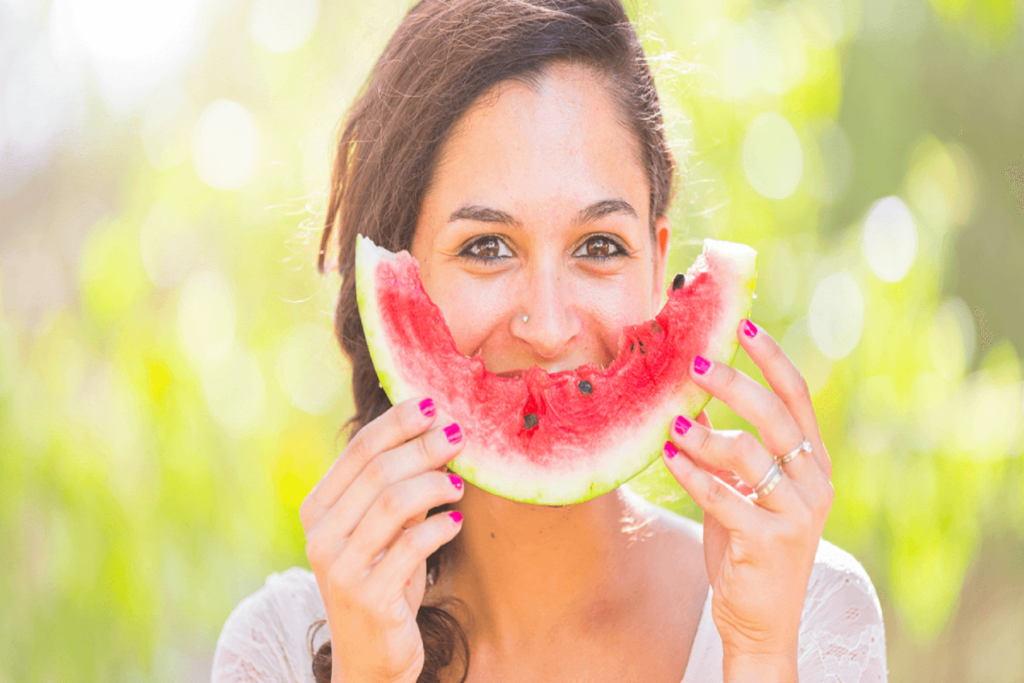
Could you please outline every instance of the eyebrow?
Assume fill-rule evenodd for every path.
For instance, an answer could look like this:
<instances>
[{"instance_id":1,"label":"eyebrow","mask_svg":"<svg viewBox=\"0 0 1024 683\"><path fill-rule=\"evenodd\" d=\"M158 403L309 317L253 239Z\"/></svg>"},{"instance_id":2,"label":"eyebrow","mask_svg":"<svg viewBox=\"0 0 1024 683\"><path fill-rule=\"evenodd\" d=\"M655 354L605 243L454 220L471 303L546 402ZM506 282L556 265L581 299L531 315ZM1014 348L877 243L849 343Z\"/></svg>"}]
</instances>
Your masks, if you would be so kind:
<instances>
[{"instance_id":1,"label":"eyebrow","mask_svg":"<svg viewBox=\"0 0 1024 683\"><path fill-rule=\"evenodd\" d=\"M449 218L449 223L459 220L469 220L488 223L498 223L513 227L522 227L522 223L510 214L503 211L475 205L466 205L453 212ZM638 212L627 202L620 199L606 199L592 204L579 212L575 221L577 223L583 223L592 222L611 214L620 213L639 219Z\"/></svg>"}]
</instances>

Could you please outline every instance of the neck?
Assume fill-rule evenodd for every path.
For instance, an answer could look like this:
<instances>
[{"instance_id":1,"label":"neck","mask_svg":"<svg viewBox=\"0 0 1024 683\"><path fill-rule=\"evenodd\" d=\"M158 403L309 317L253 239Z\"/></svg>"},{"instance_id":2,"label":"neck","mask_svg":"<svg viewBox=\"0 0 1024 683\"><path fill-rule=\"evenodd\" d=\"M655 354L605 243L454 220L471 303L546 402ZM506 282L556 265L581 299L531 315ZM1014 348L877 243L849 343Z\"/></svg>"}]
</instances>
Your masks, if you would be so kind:
<instances>
[{"instance_id":1,"label":"neck","mask_svg":"<svg viewBox=\"0 0 1024 683\"><path fill-rule=\"evenodd\" d=\"M441 579L447 594L460 598L472 615L465 628L475 651L482 646L496 653L522 655L552 646L555 634L595 633L614 626L637 611L636 585L649 585L651 543L645 543L655 516L640 497L620 489L580 504L556 508L508 501L468 484L458 507L464 516L463 528L454 540Z\"/></svg>"}]
</instances>

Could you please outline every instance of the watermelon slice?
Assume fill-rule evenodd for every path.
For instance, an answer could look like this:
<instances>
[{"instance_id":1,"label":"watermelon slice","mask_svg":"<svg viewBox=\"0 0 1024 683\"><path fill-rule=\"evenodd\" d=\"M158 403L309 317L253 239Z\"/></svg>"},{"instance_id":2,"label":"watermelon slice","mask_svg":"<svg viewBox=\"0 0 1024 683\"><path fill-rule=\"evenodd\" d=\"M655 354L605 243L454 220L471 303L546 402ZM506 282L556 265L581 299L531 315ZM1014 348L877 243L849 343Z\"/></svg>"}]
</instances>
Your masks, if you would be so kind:
<instances>
[{"instance_id":1,"label":"watermelon slice","mask_svg":"<svg viewBox=\"0 0 1024 683\"><path fill-rule=\"evenodd\" d=\"M605 369L588 363L570 371L549 373L534 365L519 378L500 377L486 370L482 359L459 353L439 308L428 297L419 278L419 265L407 251L394 254L359 235L356 253L356 284L359 309L365 335L380 382L393 404L418 396L432 397L438 410L437 425L448 419L460 423L468 442L448 467L478 487L508 499L537 504L562 505L584 501L609 491L637 475L659 457L675 415L697 416L711 398L688 378L694 355L731 364L738 349L737 328L751 308L756 271L756 252L746 245L706 239L703 252L683 276L676 276L665 306L653 320L622 330L617 356Z\"/></svg>"}]
</instances>

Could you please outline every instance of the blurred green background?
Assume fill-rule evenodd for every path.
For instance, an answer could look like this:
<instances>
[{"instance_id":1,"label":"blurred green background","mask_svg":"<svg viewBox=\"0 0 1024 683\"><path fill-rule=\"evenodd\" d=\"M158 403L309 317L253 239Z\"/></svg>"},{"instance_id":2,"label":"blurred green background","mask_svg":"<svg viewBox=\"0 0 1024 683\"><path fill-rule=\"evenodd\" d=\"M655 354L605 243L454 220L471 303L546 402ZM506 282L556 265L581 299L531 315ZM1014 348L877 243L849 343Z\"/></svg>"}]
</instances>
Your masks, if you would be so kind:
<instances>
[{"instance_id":1,"label":"blurred green background","mask_svg":"<svg viewBox=\"0 0 1024 683\"><path fill-rule=\"evenodd\" d=\"M408 3L295 0L0 0L0 681L207 681L215 641L230 610L275 571L307 563L297 507L343 445L338 433L351 410L346 368L329 333L335 280L316 276L312 263L335 126ZM675 144L687 169L674 210L676 271L686 267L704 236L747 242L762 254L753 318L781 341L808 379L835 469L836 501L824 536L857 556L872 577L885 612L891 681L1024 681L1024 389L1019 361L1024 344L1024 3L1007 0L650 0L631 7L656 66ZM699 513L658 463L631 484L653 500L699 519ZM746 426L717 401L709 410L717 427ZM761 378L745 355L738 366Z\"/></svg>"}]
</instances>

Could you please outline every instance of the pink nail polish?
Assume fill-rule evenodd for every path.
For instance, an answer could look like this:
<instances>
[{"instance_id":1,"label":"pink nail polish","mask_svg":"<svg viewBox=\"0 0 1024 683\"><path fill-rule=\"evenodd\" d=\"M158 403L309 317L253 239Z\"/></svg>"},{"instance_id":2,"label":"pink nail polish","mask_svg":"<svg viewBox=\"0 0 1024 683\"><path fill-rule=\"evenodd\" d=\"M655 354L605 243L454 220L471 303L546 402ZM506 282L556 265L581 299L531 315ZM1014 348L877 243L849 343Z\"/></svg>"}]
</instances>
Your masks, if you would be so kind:
<instances>
[{"instance_id":1,"label":"pink nail polish","mask_svg":"<svg viewBox=\"0 0 1024 683\"><path fill-rule=\"evenodd\" d=\"M706 373L710 367L710 362L704 358L698 355L694 358L693 366L696 372L702 375Z\"/></svg>"},{"instance_id":2,"label":"pink nail polish","mask_svg":"<svg viewBox=\"0 0 1024 683\"><path fill-rule=\"evenodd\" d=\"M688 419L683 416L678 416L674 423L674 429L679 435L684 436L690 428L692 423Z\"/></svg>"},{"instance_id":3,"label":"pink nail polish","mask_svg":"<svg viewBox=\"0 0 1024 683\"><path fill-rule=\"evenodd\" d=\"M460 442L462 438L461 428L455 423L452 424L444 428L443 431L447 439L452 445Z\"/></svg>"},{"instance_id":4,"label":"pink nail polish","mask_svg":"<svg viewBox=\"0 0 1024 683\"><path fill-rule=\"evenodd\" d=\"M422 414L426 417L433 417L435 414L435 408L433 400L428 397L419 403L419 408Z\"/></svg>"},{"instance_id":5,"label":"pink nail polish","mask_svg":"<svg viewBox=\"0 0 1024 683\"><path fill-rule=\"evenodd\" d=\"M745 319L743 325L743 330L745 335L749 338L754 338L757 334L758 329L749 319Z\"/></svg>"},{"instance_id":6,"label":"pink nail polish","mask_svg":"<svg viewBox=\"0 0 1024 683\"><path fill-rule=\"evenodd\" d=\"M450 518L457 524L462 521L463 517L461 513L457 511L450 511L449 514Z\"/></svg>"},{"instance_id":7,"label":"pink nail polish","mask_svg":"<svg viewBox=\"0 0 1024 683\"><path fill-rule=\"evenodd\" d=\"M453 486L458 490L462 490L463 486L463 481L461 477L457 474L449 474L449 478Z\"/></svg>"},{"instance_id":8,"label":"pink nail polish","mask_svg":"<svg viewBox=\"0 0 1024 683\"><path fill-rule=\"evenodd\" d=\"M666 457L670 459L674 457L678 454L678 450L671 441L666 441L663 450Z\"/></svg>"}]
</instances>

